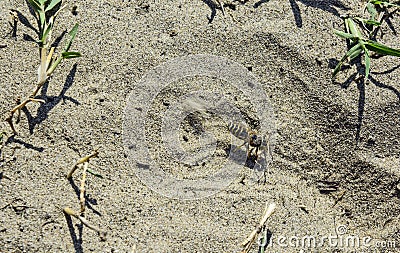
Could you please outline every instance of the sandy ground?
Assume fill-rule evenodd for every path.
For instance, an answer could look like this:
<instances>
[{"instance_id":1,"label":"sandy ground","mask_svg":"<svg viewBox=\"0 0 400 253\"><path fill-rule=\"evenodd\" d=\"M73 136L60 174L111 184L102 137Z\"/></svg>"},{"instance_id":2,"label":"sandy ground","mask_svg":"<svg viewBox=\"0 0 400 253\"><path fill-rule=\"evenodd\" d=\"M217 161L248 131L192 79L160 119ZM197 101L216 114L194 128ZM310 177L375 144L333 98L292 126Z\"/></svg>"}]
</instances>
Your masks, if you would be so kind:
<instances>
[{"instance_id":1,"label":"sandy ground","mask_svg":"<svg viewBox=\"0 0 400 253\"><path fill-rule=\"evenodd\" d=\"M51 79L41 97L47 101L44 105L28 104L17 127L19 135L13 137L7 124L3 122L0 130L9 133L3 139L0 161L0 252L131 252L136 244L137 252L240 252L239 245L255 227L261 216L266 202L276 203L277 209L267 224L272 236L269 252L400 252L400 196L398 188L400 169L400 79L399 60L393 57L373 58L371 82L365 85L345 81L358 72L355 65L340 73L337 82L331 82L330 75L333 65L344 53L346 42L332 34L332 28L343 29L340 14L359 11L360 1L294 1L225 1L225 16L213 1L144 1L102 0L98 1L68 1L68 8L61 13L53 35L61 34L78 22L80 27L73 49L82 53L83 57L64 62ZM171 192L154 184L149 186L141 177L152 162L179 179L200 179L214 173L227 164L230 146L240 145L240 141L229 134L222 111L193 112L182 119L174 142L186 152L185 160L174 160L165 145L162 124L170 119L166 113L186 94L201 90L207 94L220 94L220 99L211 95L202 98L208 103L194 102L193 108L215 105L214 101L227 101L242 114L243 122L252 128L273 133L273 163L269 166L265 185L256 183L259 173L237 162L231 164L239 168L238 175L217 193L203 185L194 185L210 191L202 199L197 195L177 195L173 198L166 196ZM18 97L25 97L33 90L38 63L38 50L28 37L38 38L33 30L19 21L14 38L9 23L9 10L17 10L35 27L35 20L29 13L26 3L22 1L0 1L0 73L0 111L6 115ZM236 70L255 78L260 92L255 94L243 92L234 71L230 71L238 82L224 80L218 75L233 66L220 65L207 70L219 69L214 76L187 75L183 78L174 80L179 74L170 73L171 79L152 97L150 91L141 88L147 77L157 75L157 66L173 69L174 60L198 54L217 56L243 67ZM90 161L90 167L104 175L103 180L88 175L86 219L108 232L107 241L101 241L96 233L81 225L78 220L65 217L60 208L69 207L79 210L79 172L71 182L64 177L77 159L87 154L99 147L99 157ZM398 48L398 36L385 24L382 42ZM326 194L321 183L334 182L337 190ZM302 245L301 240L308 236L317 239L317 246ZM351 238L360 238L359 248L342 241ZM399 15L390 18L395 32L399 29ZM134 132L133 121L143 128L141 132ZM203 142L213 148L200 151ZM77 6L77 16L72 13L72 6ZM143 107L131 107L140 100ZM185 67L180 67L178 73L186 71ZM246 154L244 146L238 154ZM140 111L133 118L134 108ZM250 252L258 252L255 245ZM199 66L200 72L208 67Z\"/></svg>"}]
</instances>

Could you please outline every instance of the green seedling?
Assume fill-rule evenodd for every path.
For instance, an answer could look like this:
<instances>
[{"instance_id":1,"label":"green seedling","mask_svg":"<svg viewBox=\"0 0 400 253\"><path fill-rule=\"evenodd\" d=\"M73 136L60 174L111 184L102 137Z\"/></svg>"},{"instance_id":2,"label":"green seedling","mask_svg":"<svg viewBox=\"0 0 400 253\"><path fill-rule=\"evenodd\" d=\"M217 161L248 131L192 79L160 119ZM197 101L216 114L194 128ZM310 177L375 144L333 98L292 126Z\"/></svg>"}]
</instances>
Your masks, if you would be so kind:
<instances>
[{"instance_id":1,"label":"green seedling","mask_svg":"<svg viewBox=\"0 0 400 253\"><path fill-rule=\"evenodd\" d=\"M258 249L258 253L265 253L266 251L268 236L268 230L264 227L260 233L261 233L261 237L259 238L258 245L259 243Z\"/></svg>"},{"instance_id":2,"label":"green seedling","mask_svg":"<svg viewBox=\"0 0 400 253\"><path fill-rule=\"evenodd\" d=\"M386 6L396 6L384 1L372 1L372 0L367 3L365 8L368 12L370 16L368 19L357 17L352 18L348 17L344 19L346 30L345 32L334 30L335 34L343 38L351 40L350 48L341 59L335 68L332 74L332 80L336 77L344 62L349 59L350 61L361 55L364 55L365 72L365 79L368 79L370 71L371 57L371 51L381 55L388 55L400 57L400 50L392 48L373 40L377 30L381 26L383 19L383 15L380 15L377 8L386 8ZM364 31L368 33L366 37L361 33L356 22L360 24Z\"/></svg>"},{"instance_id":3,"label":"green seedling","mask_svg":"<svg viewBox=\"0 0 400 253\"><path fill-rule=\"evenodd\" d=\"M369 32L369 38L374 38L384 19L390 16L388 8L393 7L400 7L399 5L391 3L385 1L369 0L366 4L363 10L363 12L367 11L369 15L369 18L365 19L360 17L355 17L356 20L362 24L364 29Z\"/></svg>"},{"instance_id":4,"label":"green seedling","mask_svg":"<svg viewBox=\"0 0 400 253\"><path fill-rule=\"evenodd\" d=\"M37 102L44 103L44 100L36 98L37 94L48 80L62 60L79 57L82 55L78 52L70 51L72 43L77 33L78 28L78 24L75 25L69 33L69 37L62 51L57 55L54 53L56 48L51 46L52 40L51 38L55 20L57 16L65 6L61 6L63 0L28 0L29 4L35 12L37 21L39 28L39 37L37 43L40 53L40 63L38 69L38 75L35 89L30 95L30 96L21 102L11 110L9 115L6 119L15 135L17 133L13 123L13 115L17 112L19 113L21 109L31 102Z\"/></svg>"}]
</instances>

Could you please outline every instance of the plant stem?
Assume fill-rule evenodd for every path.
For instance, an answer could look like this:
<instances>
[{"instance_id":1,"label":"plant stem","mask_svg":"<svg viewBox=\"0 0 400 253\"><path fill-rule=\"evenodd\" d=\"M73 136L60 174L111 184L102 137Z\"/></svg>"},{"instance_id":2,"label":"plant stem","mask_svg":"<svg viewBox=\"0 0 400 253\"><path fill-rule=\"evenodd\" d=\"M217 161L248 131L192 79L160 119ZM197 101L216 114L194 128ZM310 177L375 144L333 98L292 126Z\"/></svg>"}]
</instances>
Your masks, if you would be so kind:
<instances>
[{"instance_id":1,"label":"plant stem","mask_svg":"<svg viewBox=\"0 0 400 253\"><path fill-rule=\"evenodd\" d=\"M71 208L65 207L63 210L64 213L68 215L72 216L80 220L82 223L83 224L90 229L96 231L102 240L106 240L106 238L107 232L102 230L99 228L89 223L85 218L81 216L73 210Z\"/></svg>"},{"instance_id":2,"label":"plant stem","mask_svg":"<svg viewBox=\"0 0 400 253\"><path fill-rule=\"evenodd\" d=\"M36 100L34 98L36 95L40 90L44 83L40 85L38 84L36 88L31 94L31 95L22 102L20 103L11 110L9 116L4 120L8 122L13 132L13 134L17 134L17 131L16 131L12 121L13 116L15 113L15 112L19 111L23 108L30 102L36 102Z\"/></svg>"},{"instance_id":3,"label":"plant stem","mask_svg":"<svg viewBox=\"0 0 400 253\"><path fill-rule=\"evenodd\" d=\"M80 193L80 211L81 215L83 215L85 210L85 184L88 166L88 162L85 162L83 166L82 179L81 178Z\"/></svg>"},{"instance_id":4,"label":"plant stem","mask_svg":"<svg viewBox=\"0 0 400 253\"><path fill-rule=\"evenodd\" d=\"M97 157L98 155L98 151L97 149L95 150L89 155L82 158L78 160L70 171L67 175L67 179L71 178L73 174L78 167L78 165L89 161L90 158Z\"/></svg>"}]
</instances>

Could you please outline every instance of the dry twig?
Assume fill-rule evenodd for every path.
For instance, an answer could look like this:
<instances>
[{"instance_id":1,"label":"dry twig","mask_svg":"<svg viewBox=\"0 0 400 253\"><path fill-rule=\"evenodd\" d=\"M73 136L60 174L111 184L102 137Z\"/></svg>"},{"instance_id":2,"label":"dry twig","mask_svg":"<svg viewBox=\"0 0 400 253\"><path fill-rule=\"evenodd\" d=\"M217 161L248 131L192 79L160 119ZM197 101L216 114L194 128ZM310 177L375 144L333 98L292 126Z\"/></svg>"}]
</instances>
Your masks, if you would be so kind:
<instances>
[{"instance_id":1,"label":"dry twig","mask_svg":"<svg viewBox=\"0 0 400 253\"><path fill-rule=\"evenodd\" d=\"M85 187L86 177L88 166L88 162L85 162L83 166L82 179L81 178L80 193L80 213L83 214L85 210Z\"/></svg>"},{"instance_id":2,"label":"dry twig","mask_svg":"<svg viewBox=\"0 0 400 253\"><path fill-rule=\"evenodd\" d=\"M102 240L106 240L106 238L107 232L94 225L90 224L88 220L81 216L76 212L70 208L66 207L63 210L64 213L68 215L72 216L80 220L82 223L83 224L90 229L98 233L98 234L101 239Z\"/></svg>"},{"instance_id":3,"label":"dry twig","mask_svg":"<svg viewBox=\"0 0 400 253\"><path fill-rule=\"evenodd\" d=\"M241 245L244 249L243 249L242 253L246 253L249 252L251 246L254 242L257 236L262 230L267 220L273 213L276 207L276 205L275 203L271 203L269 206L267 202L266 204L263 216L258 225L257 226L247 238L247 239L242 242Z\"/></svg>"},{"instance_id":4,"label":"dry twig","mask_svg":"<svg viewBox=\"0 0 400 253\"><path fill-rule=\"evenodd\" d=\"M78 165L83 164L81 163L89 162L90 159L98 156L98 151L97 149L95 150L89 155L82 158L78 160L70 171L67 176L67 179L70 179L75 171L78 167Z\"/></svg>"}]
</instances>

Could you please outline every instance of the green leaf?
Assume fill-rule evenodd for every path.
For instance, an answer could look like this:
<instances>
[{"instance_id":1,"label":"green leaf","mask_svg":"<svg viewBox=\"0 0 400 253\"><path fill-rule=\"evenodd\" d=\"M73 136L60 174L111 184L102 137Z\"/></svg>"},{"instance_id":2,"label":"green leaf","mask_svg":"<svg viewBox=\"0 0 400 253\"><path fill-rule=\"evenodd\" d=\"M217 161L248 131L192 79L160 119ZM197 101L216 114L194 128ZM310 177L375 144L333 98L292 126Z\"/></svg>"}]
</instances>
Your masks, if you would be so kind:
<instances>
[{"instance_id":1,"label":"green leaf","mask_svg":"<svg viewBox=\"0 0 400 253\"><path fill-rule=\"evenodd\" d=\"M375 20L376 20L377 11L374 4L370 2L366 5L367 10L371 16L372 19Z\"/></svg>"},{"instance_id":2,"label":"green leaf","mask_svg":"<svg viewBox=\"0 0 400 253\"><path fill-rule=\"evenodd\" d=\"M350 18L347 18L345 19L346 25L353 36L360 38L362 38L362 35L357 28L357 27L354 21Z\"/></svg>"},{"instance_id":3,"label":"green leaf","mask_svg":"<svg viewBox=\"0 0 400 253\"><path fill-rule=\"evenodd\" d=\"M342 65L344 62L349 56L355 54L353 53L360 49L361 45L362 44L358 43L356 45L349 49L339 62L335 68L332 74L332 79L334 79L340 70Z\"/></svg>"},{"instance_id":4,"label":"green leaf","mask_svg":"<svg viewBox=\"0 0 400 253\"><path fill-rule=\"evenodd\" d=\"M70 38L66 44L65 49L64 47L64 52L68 52L68 50L69 50L74 39L77 33L78 29L78 24L75 24L75 25L69 33Z\"/></svg>"},{"instance_id":5,"label":"green leaf","mask_svg":"<svg viewBox=\"0 0 400 253\"><path fill-rule=\"evenodd\" d=\"M45 10L45 12L52 10L52 9L58 4L63 0L52 0Z\"/></svg>"},{"instance_id":6,"label":"green leaf","mask_svg":"<svg viewBox=\"0 0 400 253\"><path fill-rule=\"evenodd\" d=\"M32 8L38 13L42 10L41 8L41 4L36 0L28 0Z\"/></svg>"},{"instance_id":7,"label":"green leaf","mask_svg":"<svg viewBox=\"0 0 400 253\"><path fill-rule=\"evenodd\" d=\"M41 28L40 26L41 31L42 30L45 22L45 18L44 5L42 4L42 0L28 0L33 9L35 10L38 15L39 20Z\"/></svg>"},{"instance_id":8,"label":"green leaf","mask_svg":"<svg viewBox=\"0 0 400 253\"><path fill-rule=\"evenodd\" d=\"M52 28L52 24L49 24L46 29L42 36L42 38L40 38L40 42L43 44L46 43L46 39Z\"/></svg>"},{"instance_id":9,"label":"green leaf","mask_svg":"<svg viewBox=\"0 0 400 253\"><path fill-rule=\"evenodd\" d=\"M45 4L48 0L38 0L40 4L44 6Z\"/></svg>"},{"instance_id":10,"label":"green leaf","mask_svg":"<svg viewBox=\"0 0 400 253\"><path fill-rule=\"evenodd\" d=\"M62 52L62 55L63 59L67 59L81 57L81 54L78 52Z\"/></svg>"},{"instance_id":11,"label":"green leaf","mask_svg":"<svg viewBox=\"0 0 400 253\"><path fill-rule=\"evenodd\" d=\"M388 55L400 57L400 50L398 49L394 49L379 43L371 40L368 40L365 45L366 48L379 54L384 55Z\"/></svg>"},{"instance_id":12,"label":"green leaf","mask_svg":"<svg viewBox=\"0 0 400 253\"><path fill-rule=\"evenodd\" d=\"M349 60L351 61L360 55L363 50L361 48L355 51L349 56Z\"/></svg>"},{"instance_id":13,"label":"green leaf","mask_svg":"<svg viewBox=\"0 0 400 253\"><path fill-rule=\"evenodd\" d=\"M372 0L369 1L369 2L375 5L382 5L386 7L389 6L395 6L399 7L399 5L390 3L386 1Z\"/></svg>"},{"instance_id":14,"label":"green leaf","mask_svg":"<svg viewBox=\"0 0 400 253\"><path fill-rule=\"evenodd\" d=\"M365 24L370 25L380 26L381 24L382 23L373 20L367 19L357 17L353 18Z\"/></svg>"},{"instance_id":15,"label":"green leaf","mask_svg":"<svg viewBox=\"0 0 400 253\"><path fill-rule=\"evenodd\" d=\"M349 39L353 39L358 38L353 35L349 33L344 32L337 30L334 29L334 33L339 36L343 38Z\"/></svg>"},{"instance_id":16,"label":"green leaf","mask_svg":"<svg viewBox=\"0 0 400 253\"><path fill-rule=\"evenodd\" d=\"M93 175L100 178L102 178L104 177L100 174L89 169L87 169L87 173L88 172Z\"/></svg>"},{"instance_id":17,"label":"green leaf","mask_svg":"<svg viewBox=\"0 0 400 253\"><path fill-rule=\"evenodd\" d=\"M45 14L46 13L42 10L41 10L37 13L39 13L39 19L41 26L41 30L43 30L46 19Z\"/></svg>"}]
</instances>

